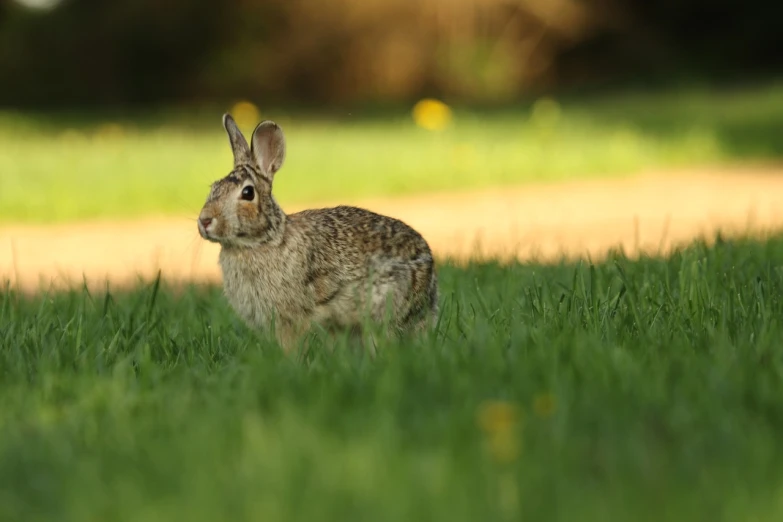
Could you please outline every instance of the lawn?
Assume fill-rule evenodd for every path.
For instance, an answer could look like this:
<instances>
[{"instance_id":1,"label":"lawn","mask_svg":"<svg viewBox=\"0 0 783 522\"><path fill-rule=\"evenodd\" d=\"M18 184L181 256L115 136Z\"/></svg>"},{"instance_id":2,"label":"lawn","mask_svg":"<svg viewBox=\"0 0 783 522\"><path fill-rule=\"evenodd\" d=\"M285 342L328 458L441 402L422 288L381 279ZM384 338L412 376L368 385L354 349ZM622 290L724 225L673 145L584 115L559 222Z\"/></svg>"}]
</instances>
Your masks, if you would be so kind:
<instances>
[{"instance_id":1,"label":"lawn","mask_svg":"<svg viewBox=\"0 0 783 522\"><path fill-rule=\"evenodd\" d=\"M333 110L323 115L261 108L261 117L279 120L288 136L288 157L276 183L276 196L285 205L448 190L462 190L596 176L628 175L640 170L780 159L783 150L783 86L771 85L730 91L702 89L664 93L643 93L544 100L500 110L473 110L455 107L451 126L435 133L416 126L408 109L374 114ZM116 218L161 214L191 218L205 199L209 184L231 170L231 154L220 120L224 108L191 112L184 110L108 115L0 112L0 222L47 222L101 217ZM242 124L244 132L251 132L254 120Z\"/></svg>"},{"instance_id":2,"label":"lawn","mask_svg":"<svg viewBox=\"0 0 783 522\"><path fill-rule=\"evenodd\" d=\"M111 294L0 295L0 520L300 520L304 521L681 520L780 520L783 464L783 236L761 242L720 240L713 248L697 243L664 259L629 260L618 254L596 266L479 263L441 266L442 313L438 335L401 345L383 345L374 361L340 343L331 355L317 346L301 364L283 359L273 344L239 324L216 288L194 287L175 292L164 283Z\"/></svg>"}]
</instances>

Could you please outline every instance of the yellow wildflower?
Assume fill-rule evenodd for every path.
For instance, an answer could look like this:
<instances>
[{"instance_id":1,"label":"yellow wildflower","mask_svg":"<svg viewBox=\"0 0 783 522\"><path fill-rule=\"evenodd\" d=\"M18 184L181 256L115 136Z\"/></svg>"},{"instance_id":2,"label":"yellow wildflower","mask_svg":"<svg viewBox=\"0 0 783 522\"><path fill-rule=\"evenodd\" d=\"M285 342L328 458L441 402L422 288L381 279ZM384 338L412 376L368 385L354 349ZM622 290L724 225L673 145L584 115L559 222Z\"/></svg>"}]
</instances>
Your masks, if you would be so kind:
<instances>
[{"instance_id":1,"label":"yellow wildflower","mask_svg":"<svg viewBox=\"0 0 783 522\"><path fill-rule=\"evenodd\" d=\"M450 107L444 103L438 100L428 98L422 100L415 104L413 111L413 119L418 126L431 131L439 131L444 129L452 122L452 113Z\"/></svg>"},{"instance_id":2,"label":"yellow wildflower","mask_svg":"<svg viewBox=\"0 0 783 522\"><path fill-rule=\"evenodd\" d=\"M516 460L520 451L518 434L516 428L519 421L519 412L516 406L510 403L499 401L491 401L481 405L477 414L478 424L487 436L486 441L488 451L496 462L507 463Z\"/></svg>"},{"instance_id":3,"label":"yellow wildflower","mask_svg":"<svg viewBox=\"0 0 783 522\"><path fill-rule=\"evenodd\" d=\"M256 105L248 101L239 101L233 105L230 112L239 127L254 128L259 123L260 113Z\"/></svg>"}]
</instances>

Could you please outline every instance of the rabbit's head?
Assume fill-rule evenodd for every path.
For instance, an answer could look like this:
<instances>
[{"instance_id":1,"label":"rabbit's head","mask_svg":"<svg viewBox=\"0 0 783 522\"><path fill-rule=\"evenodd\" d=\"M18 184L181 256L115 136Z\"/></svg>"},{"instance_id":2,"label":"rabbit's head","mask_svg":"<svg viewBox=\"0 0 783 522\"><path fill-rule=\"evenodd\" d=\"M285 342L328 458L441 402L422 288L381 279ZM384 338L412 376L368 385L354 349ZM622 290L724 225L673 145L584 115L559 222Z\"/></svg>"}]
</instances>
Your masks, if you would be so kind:
<instances>
[{"instance_id":1,"label":"rabbit's head","mask_svg":"<svg viewBox=\"0 0 783 522\"><path fill-rule=\"evenodd\" d=\"M231 115L226 113L223 118L223 124L228 135L234 158L234 167L228 175L212 184L208 197L199 215L198 224L199 233L205 239L228 246L240 246L269 241L282 234L284 215L272 196L273 177L283 164L285 157L285 141L282 129L272 121L263 121L253 131L249 145Z\"/></svg>"}]
</instances>

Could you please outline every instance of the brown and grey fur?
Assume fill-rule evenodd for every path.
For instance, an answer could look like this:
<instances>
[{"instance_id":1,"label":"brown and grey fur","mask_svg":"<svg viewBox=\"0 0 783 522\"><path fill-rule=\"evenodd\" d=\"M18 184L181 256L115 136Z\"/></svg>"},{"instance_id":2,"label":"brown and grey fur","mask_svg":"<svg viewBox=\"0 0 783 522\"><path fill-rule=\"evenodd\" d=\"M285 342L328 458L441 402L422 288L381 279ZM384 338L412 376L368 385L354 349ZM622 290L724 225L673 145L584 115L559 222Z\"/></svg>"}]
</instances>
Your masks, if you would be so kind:
<instances>
[{"instance_id":1,"label":"brown and grey fur","mask_svg":"<svg viewBox=\"0 0 783 522\"><path fill-rule=\"evenodd\" d=\"M431 250L422 236L402 221L358 208L346 206L309 210L287 215L272 196L272 183L285 158L285 140L281 127L270 121L261 122L254 131L249 145L231 116L227 114L222 118L234 155L234 168L228 175L214 183L199 216L198 227L202 238L221 244L219 261L223 275L225 295L236 313L251 327L265 329L275 325L275 334L284 349L290 350L314 322L332 330L336 328L361 329L366 318L377 323L390 319L393 331L400 333L421 331L434 326L438 310L437 277ZM253 186L254 198L250 202L240 197L247 185Z\"/></svg>"}]
</instances>

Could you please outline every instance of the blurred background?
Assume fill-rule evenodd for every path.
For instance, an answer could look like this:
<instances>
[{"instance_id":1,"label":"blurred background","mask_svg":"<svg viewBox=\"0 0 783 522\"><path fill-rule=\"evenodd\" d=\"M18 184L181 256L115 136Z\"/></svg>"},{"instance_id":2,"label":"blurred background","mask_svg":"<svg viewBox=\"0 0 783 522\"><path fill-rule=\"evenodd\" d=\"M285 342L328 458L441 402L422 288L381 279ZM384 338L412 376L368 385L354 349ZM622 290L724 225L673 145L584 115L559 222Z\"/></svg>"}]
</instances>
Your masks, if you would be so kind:
<instances>
[{"instance_id":1,"label":"blurred background","mask_svg":"<svg viewBox=\"0 0 783 522\"><path fill-rule=\"evenodd\" d=\"M374 0L120 0L3 0L0 7L0 102L5 107L113 107L132 104L199 104L245 98L266 104L340 105L410 103L429 95L455 102L501 104L555 91L597 89L627 85L677 85L718 81L746 83L780 73L783 39L778 23L783 17L783 4L770 0L751 0L739 3L724 0Z\"/></svg>"},{"instance_id":2,"label":"blurred background","mask_svg":"<svg viewBox=\"0 0 783 522\"><path fill-rule=\"evenodd\" d=\"M468 194L553 182L630 177L639 173L758 167L778 178L783 147L783 2L765 0L460 0L0 0L0 225L174 217L195 243L194 221L211 182L229 172L231 154L220 123L222 112L230 111L248 134L260 119L273 118L284 126L289 155L276 183L275 193L287 211L313 204L453 192ZM558 211L545 229L546 207L522 216L511 192L483 196L484 208L458 203L463 215L483 213L476 227L495 228L486 211L502 211L509 225L540 232L540 236L565 233L554 227L580 199L594 202L581 219L597 211L595 230L617 223L628 235L641 188L630 186L606 203L595 195L544 195ZM720 210L742 189L735 183L700 178L689 185L687 203L678 202L674 210L707 201ZM451 219L443 206L412 214L412 203L387 210L431 231ZM756 184L745 199L777 195L767 184ZM673 208L670 200L656 216L658 236ZM622 203L629 209L610 217L606 209ZM730 195L709 195L722 184L732 189ZM559 222L578 238L587 232ZM690 217L710 214L696 205Z\"/></svg>"}]
</instances>

